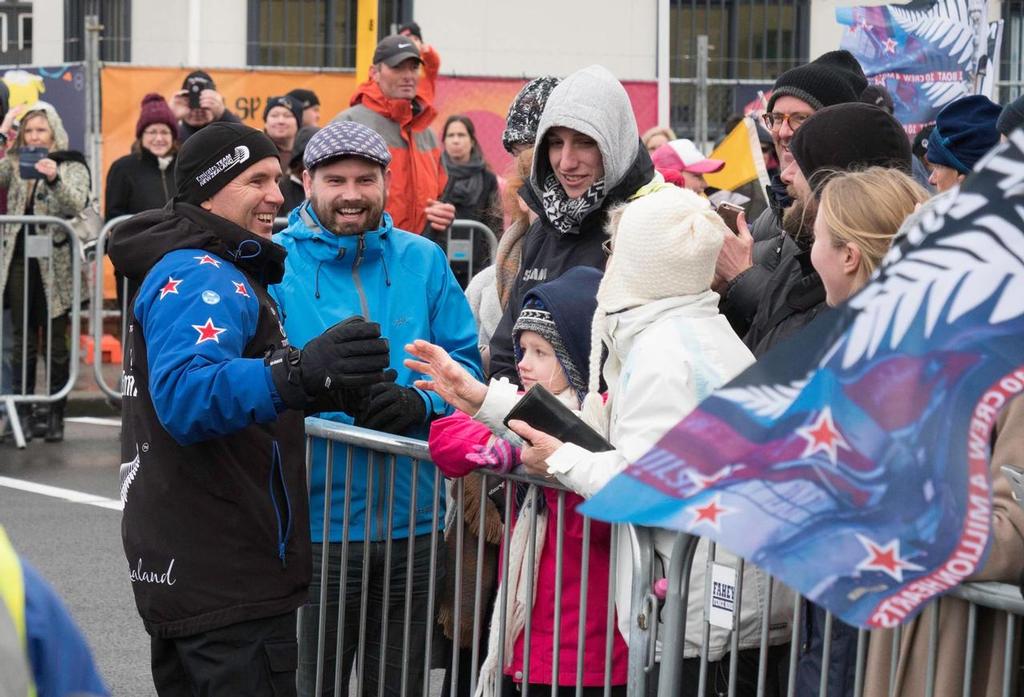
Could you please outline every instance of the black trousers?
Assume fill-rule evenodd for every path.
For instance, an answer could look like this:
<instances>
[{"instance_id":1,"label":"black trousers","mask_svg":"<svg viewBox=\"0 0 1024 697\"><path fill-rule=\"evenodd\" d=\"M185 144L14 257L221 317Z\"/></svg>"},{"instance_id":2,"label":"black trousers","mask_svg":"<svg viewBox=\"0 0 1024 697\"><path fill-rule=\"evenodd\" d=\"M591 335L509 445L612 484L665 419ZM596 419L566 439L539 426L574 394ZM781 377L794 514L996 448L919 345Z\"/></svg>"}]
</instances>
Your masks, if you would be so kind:
<instances>
[{"instance_id":1,"label":"black trousers","mask_svg":"<svg viewBox=\"0 0 1024 697\"><path fill-rule=\"evenodd\" d=\"M15 394L33 394L36 389L37 354L42 353L44 360L47 354L47 301L38 262L32 258L28 259L27 274L24 256L16 252L10 264L5 294L11 310L12 328L11 346L12 352L12 387ZM49 393L57 392L65 385L69 377L70 353L68 340L69 314L64 314L50 318L49 331L52 336L50 351ZM28 293L27 309L25 299L26 288Z\"/></svg>"},{"instance_id":2,"label":"black trousers","mask_svg":"<svg viewBox=\"0 0 1024 697\"><path fill-rule=\"evenodd\" d=\"M153 680L159 697L294 697L296 693L296 672L298 656L296 634L296 611L282 615L244 622L192 636L174 639L151 638Z\"/></svg>"}]
</instances>

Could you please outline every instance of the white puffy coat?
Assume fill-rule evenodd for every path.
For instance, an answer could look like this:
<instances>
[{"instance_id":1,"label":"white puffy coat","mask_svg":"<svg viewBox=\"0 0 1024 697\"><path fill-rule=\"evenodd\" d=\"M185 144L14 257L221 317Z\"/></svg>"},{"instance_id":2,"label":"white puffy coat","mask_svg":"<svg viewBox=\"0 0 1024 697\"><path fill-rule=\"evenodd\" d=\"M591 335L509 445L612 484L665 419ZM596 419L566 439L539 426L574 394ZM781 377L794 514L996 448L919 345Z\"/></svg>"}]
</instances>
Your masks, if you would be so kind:
<instances>
[{"instance_id":1,"label":"white puffy coat","mask_svg":"<svg viewBox=\"0 0 1024 697\"><path fill-rule=\"evenodd\" d=\"M662 300L607 316L605 340L611 354L602 373L611 393L607 406L610 411L608 439L617 449L597 454L567 443L548 459L549 468L565 485L589 498L630 463L645 454L660 438L711 393L754 362L754 357L718 311L718 294L710 292ZM744 572L739 645L742 650L759 646L764 607L768 599L768 575L748 563ZM700 541L692 570L684 657L699 656L705 600L705 581L708 541ZM632 534L619 534L616 577L616 603L620 630L628 642L632 592ZM773 591L769 640L772 645L789 641L794 598L792 591L776 583ZM652 537L665 574L676 532L658 528ZM720 659L729 649L729 632L712 626L708 657L712 662ZM718 546L715 561L736 568L737 557Z\"/></svg>"}]
</instances>

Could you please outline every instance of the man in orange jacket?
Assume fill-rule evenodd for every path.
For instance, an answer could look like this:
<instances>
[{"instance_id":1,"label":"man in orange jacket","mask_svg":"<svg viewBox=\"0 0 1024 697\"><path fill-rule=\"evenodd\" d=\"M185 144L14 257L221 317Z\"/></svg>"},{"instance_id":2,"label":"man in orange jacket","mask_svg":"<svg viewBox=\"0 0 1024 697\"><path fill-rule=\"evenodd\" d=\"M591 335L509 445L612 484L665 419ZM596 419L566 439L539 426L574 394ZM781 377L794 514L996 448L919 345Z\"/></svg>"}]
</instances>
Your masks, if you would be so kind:
<instances>
[{"instance_id":1,"label":"man in orange jacket","mask_svg":"<svg viewBox=\"0 0 1024 697\"><path fill-rule=\"evenodd\" d=\"M447 178L440 160L440 147L434 133L429 127L436 115L435 109L419 88L421 63L428 70L429 94L433 94L433 81L439 68L439 60L431 48L429 65L423 58L417 44L407 36L396 35L384 38L376 48L368 80L360 85L350 101L351 106L333 119L355 121L371 128L383 137L391 153L391 182L388 193L387 212L391 214L395 227L415 233L422 233L428 225L438 232L444 231L455 218L455 206L437 200L444 189Z\"/></svg>"}]
</instances>

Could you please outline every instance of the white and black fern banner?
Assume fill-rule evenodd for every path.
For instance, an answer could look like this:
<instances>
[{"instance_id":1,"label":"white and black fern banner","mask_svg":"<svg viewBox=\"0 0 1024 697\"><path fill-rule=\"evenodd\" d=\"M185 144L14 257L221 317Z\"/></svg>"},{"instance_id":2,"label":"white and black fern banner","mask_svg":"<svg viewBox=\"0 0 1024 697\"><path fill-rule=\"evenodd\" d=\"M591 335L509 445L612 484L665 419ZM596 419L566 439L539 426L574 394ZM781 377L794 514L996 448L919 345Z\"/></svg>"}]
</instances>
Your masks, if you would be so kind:
<instances>
[{"instance_id":1,"label":"white and black fern banner","mask_svg":"<svg viewBox=\"0 0 1024 697\"><path fill-rule=\"evenodd\" d=\"M896 116L912 134L934 119L935 115L947 104L965 95L979 93L991 97L994 86L994 70L988 67L997 60L1001 43L1003 21L984 24L984 3L971 4L971 0L916 0L902 5L843 7L836 9L836 21L845 27L839 47L854 53L871 81L885 86L893 96Z\"/></svg>"}]
</instances>

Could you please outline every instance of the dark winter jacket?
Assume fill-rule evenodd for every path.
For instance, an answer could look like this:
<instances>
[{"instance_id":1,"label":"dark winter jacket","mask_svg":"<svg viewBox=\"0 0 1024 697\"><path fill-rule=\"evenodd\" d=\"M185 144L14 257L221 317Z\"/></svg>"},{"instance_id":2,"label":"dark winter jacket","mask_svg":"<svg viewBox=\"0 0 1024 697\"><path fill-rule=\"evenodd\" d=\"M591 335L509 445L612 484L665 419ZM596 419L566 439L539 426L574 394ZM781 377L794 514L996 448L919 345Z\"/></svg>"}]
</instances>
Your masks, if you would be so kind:
<instances>
[{"instance_id":1,"label":"dark winter jacket","mask_svg":"<svg viewBox=\"0 0 1024 697\"><path fill-rule=\"evenodd\" d=\"M826 309L824 285L811 264L810 250L798 252L783 259L765 284L762 297L752 324L744 339L744 343L749 347L756 357L760 357L779 341L797 332L814 319L818 313Z\"/></svg>"},{"instance_id":2,"label":"dark winter jacket","mask_svg":"<svg viewBox=\"0 0 1024 697\"><path fill-rule=\"evenodd\" d=\"M120 158L112 164L107 175L104 212L108 220L119 216L137 213L148 210L161 208L175 195L174 168L175 162L173 158L165 170L160 169L156 156L146 149L141 149L136 153L131 153Z\"/></svg>"},{"instance_id":3,"label":"dark winter jacket","mask_svg":"<svg viewBox=\"0 0 1024 697\"><path fill-rule=\"evenodd\" d=\"M291 212L305 201L306 197L304 188L302 183L286 173L279 182L279 188L284 198L284 201L277 216L287 218Z\"/></svg>"},{"instance_id":4,"label":"dark winter jacket","mask_svg":"<svg viewBox=\"0 0 1024 697\"><path fill-rule=\"evenodd\" d=\"M284 410L263 357L286 344L275 307L264 287L282 278L284 249L198 207L172 202L165 208L140 214L117 229L109 252L116 269L141 286L132 306L124 357L121 495L124 506L122 536L137 606L150 635L167 638L186 636L249 620L278 615L302 605L312 573L302 413Z\"/></svg>"},{"instance_id":5,"label":"dark winter jacket","mask_svg":"<svg viewBox=\"0 0 1024 697\"><path fill-rule=\"evenodd\" d=\"M496 176L489 170L485 168L479 173L482 178L482 187L478 196L471 200L466 195L465 189L459 185L464 183L457 172L449 170L447 184L439 200L455 205L457 220L469 220L479 222L488 227L496 236L500 235L503 222L498 194L498 184ZM472 274L468 264L460 263L449 255L449 260L457 262L452 264L452 269L461 287L466 288L472 276L495 261L491 256L491 249L484 234L475 231L472 237ZM448 253L448 231L437 232L428 223L422 234L441 246ZM453 239L463 238L468 239L469 235L467 230L451 229Z\"/></svg>"}]
</instances>

